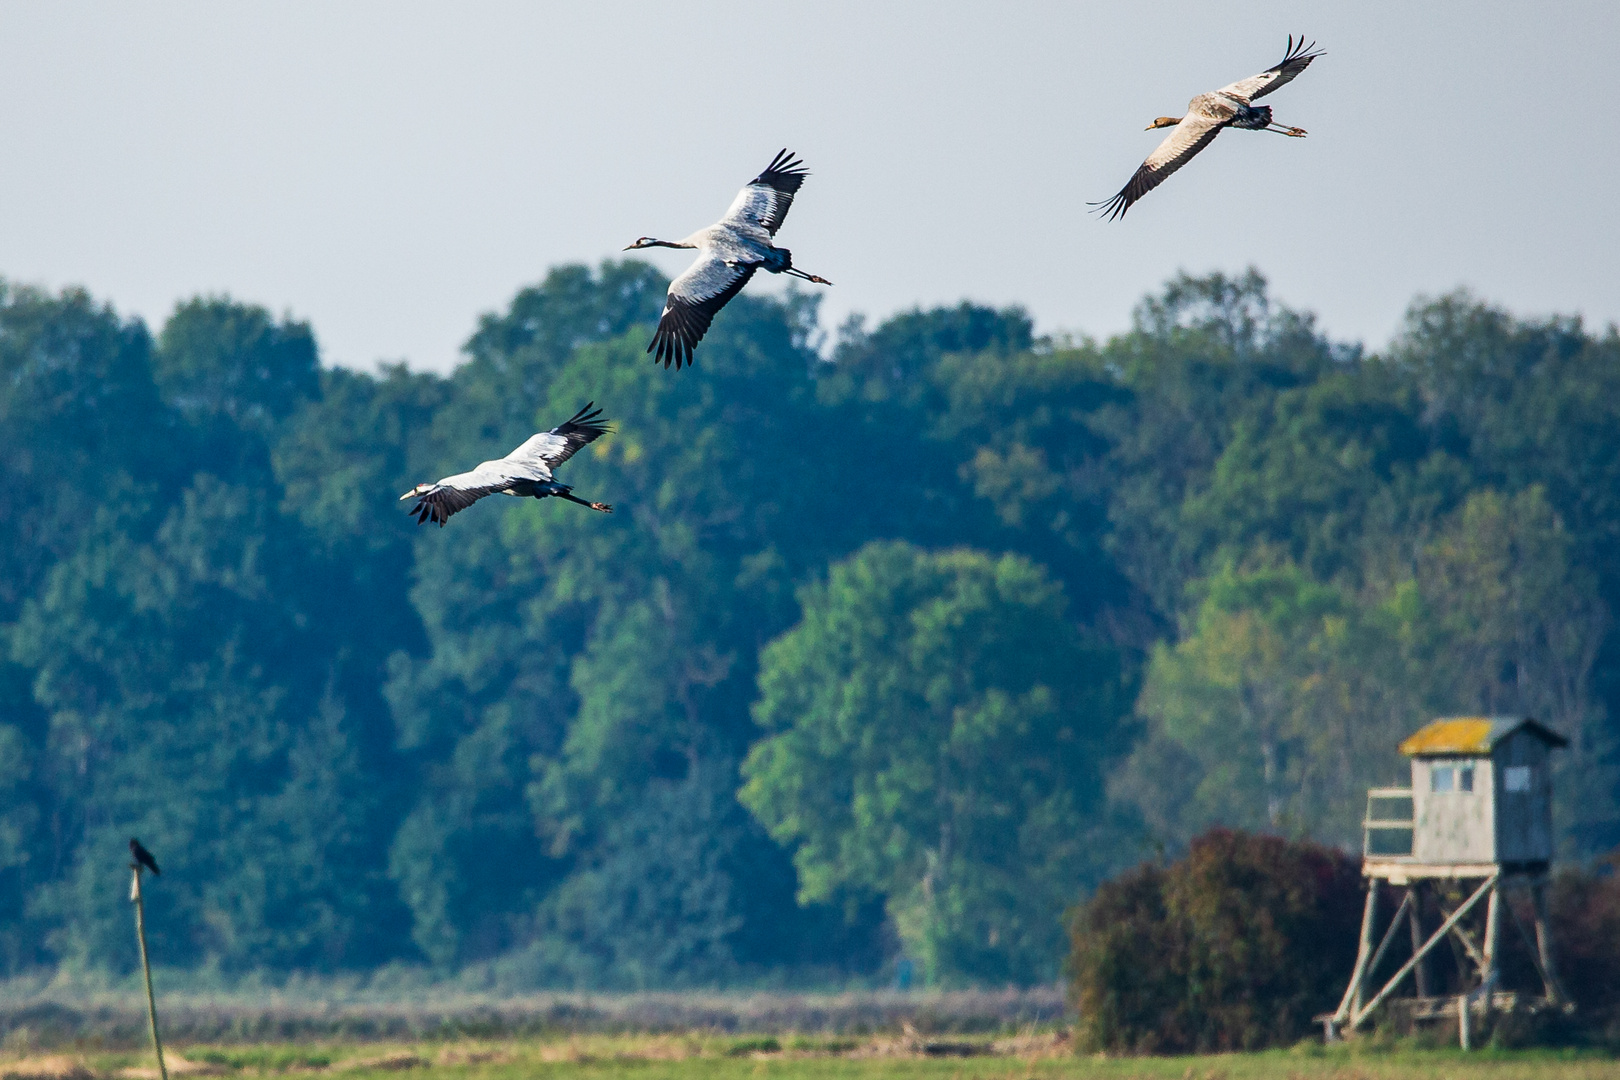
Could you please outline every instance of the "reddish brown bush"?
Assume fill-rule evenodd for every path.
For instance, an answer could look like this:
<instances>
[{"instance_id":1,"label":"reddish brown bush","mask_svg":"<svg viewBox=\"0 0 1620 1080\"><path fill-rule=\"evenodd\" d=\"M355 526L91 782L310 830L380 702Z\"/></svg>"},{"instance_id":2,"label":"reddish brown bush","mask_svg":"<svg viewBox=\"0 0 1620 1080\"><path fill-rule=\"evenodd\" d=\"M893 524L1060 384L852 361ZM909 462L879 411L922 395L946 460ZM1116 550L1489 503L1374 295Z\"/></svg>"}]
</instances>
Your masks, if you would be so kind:
<instances>
[{"instance_id":1,"label":"reddish brown bush","mask_svg":"<svg viewBox=\"0 0 1620 1080\"><path fill-rule=\"evenodd\" d=\"M1620 874L1620 851L1613 852L1590 869L1565 870L1554 877L1550 906L1560 979L1579 1010L1588 1020L1620 1021Z\"/></svg>"},{"instance_id":2,"label":"reddish brown bush","mask_svg":"<svg viewBox=\"0 0 1620 1080\"><path fill-rule=\"evenodd\" d=\"M1186 857L1167 866L1145 865L1099 888L1072 916L1070 970L1080 1045L1089 1049L1131 1053L1169 1053L1243 1050L1292 1043L1310 1031L1312 1015L1333 1008L1354 961L1362 895L1358 860L1319 845L1216 828L1193 841Z\"/></svg>"}]
</instances>

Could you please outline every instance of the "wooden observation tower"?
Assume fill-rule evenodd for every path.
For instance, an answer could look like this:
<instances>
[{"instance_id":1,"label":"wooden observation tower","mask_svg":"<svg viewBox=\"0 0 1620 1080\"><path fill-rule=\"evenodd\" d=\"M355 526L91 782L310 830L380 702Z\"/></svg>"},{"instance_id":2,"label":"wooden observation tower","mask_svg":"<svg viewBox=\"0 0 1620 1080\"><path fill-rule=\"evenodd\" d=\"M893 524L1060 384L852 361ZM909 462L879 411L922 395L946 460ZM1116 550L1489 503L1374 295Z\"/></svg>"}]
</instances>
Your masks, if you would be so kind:
<instances>
[{"instance_id":1,"label":"wooden observation tower","mask_svg":"<svg viewBox=\"0 0 1620 1080\"><path fill-rule=\"evenodd\" d=\"M1568 741L1530 717L1468 717L1436 720L1400 744L1400 751L1411 759L1411 787L1370 789L1364 828L1364 872L1368 888L1355 967L1337 1012L1321 1018L1329 1040L1359 1028L1411 977L1415 985L1414 1019L1456 1016L1463 1045L1468 1046L1471 1017L1520 1006L1521 997L1498 986L1502 920L1509 919L1524 938L1541 979L1541 1007L1567 1004L1558 981L1548 920L1546 891L1553 847L1550 753ZM1435 994L1427 961L1437 946L1450 939L1465 992L1444 997ZM1410 957L1380 985L1374 975L1404 926L1410 941ZM1386 889L1402 896L1380 938L1381 898ZM1513 893L1528 893L1533 917L1528 927L1511 902ZM1469 916L1484 904L1483 926ZM1439 923L1429 930L1424 921L1430 910Z\"/></svg>"}]
</instances>

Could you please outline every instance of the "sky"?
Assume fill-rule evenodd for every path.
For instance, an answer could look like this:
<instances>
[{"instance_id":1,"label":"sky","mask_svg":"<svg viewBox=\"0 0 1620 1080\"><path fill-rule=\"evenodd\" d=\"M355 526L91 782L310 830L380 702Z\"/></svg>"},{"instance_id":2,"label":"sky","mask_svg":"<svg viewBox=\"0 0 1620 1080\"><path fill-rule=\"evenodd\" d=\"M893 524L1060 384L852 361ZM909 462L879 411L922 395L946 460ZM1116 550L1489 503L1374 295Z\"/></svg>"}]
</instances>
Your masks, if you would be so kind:
<instances>
[{"instance_id":1,"label":"sky","mask_svg":"<svg viewBox=\"0 0 1620 1080\"><path fill-rule=\"evenodd\" d=\"M1281 302L1315 312L1330 335L1379 346L1396 333L1411 299L1464 287L1523 316L1578 312L1596 329L1620 319L1620 61L1620 3L1603 2L1143 3L574 3L10 3L0 9L0 276L52 288L75 284L158 327L179 299L222 292L312 322L326 362L365 368L383 360L448 371L477 321L556 264L611 259L640 234L678 238L717 219L740 187L786 145L813 171L778 238L800 266L837 282L824 292L823 324L962 300L1026 306L1040 331L1102 336L1128 328L1134 304L1177 272L1262 270ZM1118 222L1101 222L1084 204L1115 193L1162 135L1142 130L1157 115L1180 115L1189 98L1275 64L1291 31L1313 37L1328 53L1266 102L1308 139L1231 130ZM673 277L687 252L643 253ZM750 291L784 288L762 274Z\"/></svg>"}]
</instances>

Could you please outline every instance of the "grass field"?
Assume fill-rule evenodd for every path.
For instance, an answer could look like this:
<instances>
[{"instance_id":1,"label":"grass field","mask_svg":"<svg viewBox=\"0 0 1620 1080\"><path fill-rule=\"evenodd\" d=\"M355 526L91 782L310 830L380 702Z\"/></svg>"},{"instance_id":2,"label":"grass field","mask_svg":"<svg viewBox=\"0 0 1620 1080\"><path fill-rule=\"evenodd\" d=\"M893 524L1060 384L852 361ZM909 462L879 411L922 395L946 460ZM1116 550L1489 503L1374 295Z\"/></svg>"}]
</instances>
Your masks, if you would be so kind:
<instances>
[{"instance_id":1,"label":"grass field","mask_svg":"<svg viewBox=\"0 0 1620 1080\"><path fill-rule=\"evenodd\" d=\"M1066 1080L1071 1077L1089 1080L1290 1080L1313 1077L1375 1080L1415 1078L1569 1078L1573 1080L1620 1080L1620 1060L1587 1052L1418 1050L1367 1045L1327 1048L1307 1044L1293 1050L1255 1054L1170 1058L1104 1058L1071 1054L1061 1033L1033 1033L1007 1038L932 1038L917 1036L834 1037L673 1035L578 1035L553 1038L377 1043L312 1042L173 1046L169 1054L175 1079L211 1077L359 1080L823 1080ZM149 1051L85 1049L44 1055L0 1057L0 1076L16 1080L148 1080L155 1075Z\"/></svg>"},{"instance_id":2,"label":"grass field","mask_svg":"<svg viewBox=\"0 0 1620 1080\"><path fill-rule=\"evenodd\" d=\"M1620 1080L1620 1059L1594 1051L1426 1049L1372 1038L1328 1048L1310 1040L1293 1049L1254 1054L1167 1058L1103 1058L1073 1053L1060 989L949 992L541 994L515 997L472 993L442 985L382 988L325 982L279 986L189 987L159 996L173 1080L738 1080L1255 1080L1457 1078ZM143 999L130 984L73 984L57 981L0 983L0 1080L155 1080Z\"/></svg>"}]
</instances>

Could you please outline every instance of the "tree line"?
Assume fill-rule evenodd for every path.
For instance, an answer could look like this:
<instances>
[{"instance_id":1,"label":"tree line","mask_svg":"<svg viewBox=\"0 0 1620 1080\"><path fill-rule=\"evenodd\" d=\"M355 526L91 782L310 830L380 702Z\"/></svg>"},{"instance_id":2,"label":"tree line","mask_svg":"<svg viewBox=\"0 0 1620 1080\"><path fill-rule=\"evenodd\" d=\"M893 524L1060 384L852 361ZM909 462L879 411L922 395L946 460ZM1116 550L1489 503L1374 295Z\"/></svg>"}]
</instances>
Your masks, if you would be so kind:
<instances>
[{"instance_id":1,"label":"tree line","mask_svg":"<svg viewBox=\"0 0 1620 1080\"><path fill-rule=\"evenodd\" d=\"M148 911L156 955L218 970L363 970L394 962L481 972L501 986L639 987L881 979L902 954L938 983L1053 980L1066 950L1062 911L1110 875L1221 823L1355 846L1364 787L1401 779L1395 742L1435 714L1531 712L1573 738L1559 779L1561 851L1579 860L1620 843L1613 702L1620 668L1609 618L1620 583L1620 338L1566 317L1520 318L1462 293L1415 301L1397 338L1379 353L1328 338L1307 314L1273 302L1260 275L1179 277L1139 304L1131 330L1103 341L1036 336L1026 312L965 304L846 324L824 343L810 296L738 297L717 320L696 370L657 378L641 352L667 283L645 263L559 267L480 322L451 374L323 368L310 326L223 296L182 302L157 332L79 290L0 289L0 883L0 970L48 964L120 969L133 961L119 851L135 833L163 859L163 900ZM404 489L506 451L594 398L617 427L569 462L570 480L618 506L611 518L523 500L486 501L441 529L417 529L395 500Z\"/></svg>"}]
</instances>

